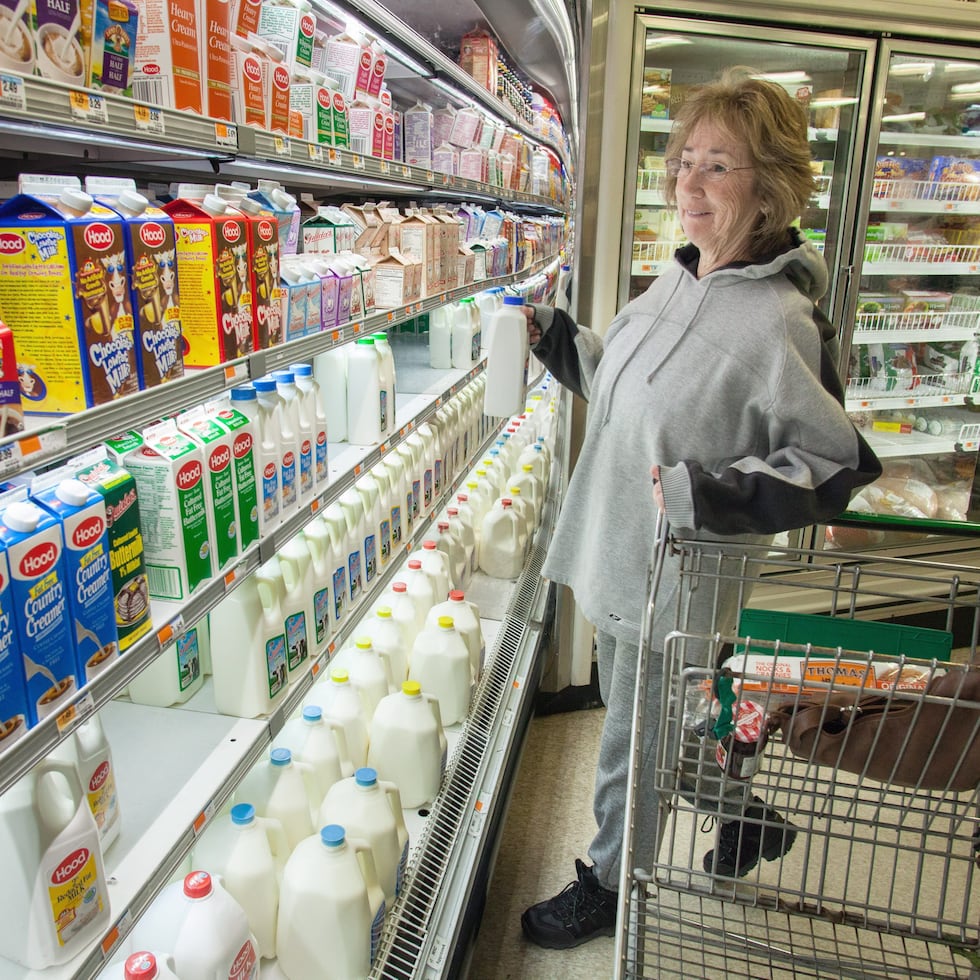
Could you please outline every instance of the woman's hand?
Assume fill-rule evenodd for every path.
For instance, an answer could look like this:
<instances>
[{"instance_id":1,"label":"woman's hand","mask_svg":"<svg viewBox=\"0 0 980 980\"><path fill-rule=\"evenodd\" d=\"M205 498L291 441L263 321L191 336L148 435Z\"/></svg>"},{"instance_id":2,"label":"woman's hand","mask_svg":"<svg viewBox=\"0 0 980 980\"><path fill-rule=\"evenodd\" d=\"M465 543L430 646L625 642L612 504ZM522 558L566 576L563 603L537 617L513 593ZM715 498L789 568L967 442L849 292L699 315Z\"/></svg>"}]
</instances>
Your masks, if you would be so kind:
<instances>
[{"instance_id":1,"label":"woman's hand","mask_svg":"<svg viewBox=\"0 0 980 980\"><path fill-rule=\"evenodd\" d=\"M534 319L535 312L533 307L524 305L522 308L527 322L527 330L528 342L531 346L537 343L542 339L542 333L540 328L536 323Z\"/></svg>"},{"instance_id":2,"label":"woman's hand","mask_svg":"<svg viewBox=\"0 0 980 980\"><path fill-rule=\"evenodd\" d=\"M653 465L650 470L653 484L653 498L658 508L661 512L665 512L665 503L662 490L662 485L660 481L660 469L658 465Z\"/></svg>"}]
</instances>

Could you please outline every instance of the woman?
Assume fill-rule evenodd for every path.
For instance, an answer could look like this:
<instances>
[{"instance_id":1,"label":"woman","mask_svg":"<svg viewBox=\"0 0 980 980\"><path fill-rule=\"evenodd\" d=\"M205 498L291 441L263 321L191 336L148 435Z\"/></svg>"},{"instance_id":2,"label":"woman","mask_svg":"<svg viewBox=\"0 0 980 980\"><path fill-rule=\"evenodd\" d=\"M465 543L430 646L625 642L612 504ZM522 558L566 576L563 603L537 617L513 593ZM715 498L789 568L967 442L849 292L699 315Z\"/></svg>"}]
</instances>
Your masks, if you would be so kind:
<instances>
[{"instance_id":1,"label":"woman","mask_svg":"<svg viewBox=\"0 0 980 980\"><path fill-rule=\"evenodd\" d=\"M821 254L791 226L813 192L805 110L782 89L739 68L689 94L674 122L666 151L666 199L676 206L688 242L648 291L620 312L604 337L577 326L563 313L539 306L526 309L534 352L561 382L590 401L586 433L542 574L571 588L584 615L596 626L600 691L607 708L596 775L594 808L598 829L589 851L593 866L577 860L577 879L560 894L527 910L521 920L526 935L541 946L564 949L614 931L624 824L633 700L641 618L658 507L673 527L705 541L764 542L776 532L828 520L844 510L854 490L880 476L880 465L844 413L834 328L815 307L829 280ZM796 832L760 799L719 799L720 830L703 866L713 874L743 876L760 861L781 857L792 845ZM653 853L657 804L651 764L640 781L633 813L641 853ZM661 664L655 656L646 698L644 759L653 760L661 699ZM735 594L723 610L691 609L689 630L736 624ZM662 652L668 617L666 601L653 626L653 649ZM677 570L667 563L657 595L668 599L677 587Z\"/></svg>"}]
</instances>

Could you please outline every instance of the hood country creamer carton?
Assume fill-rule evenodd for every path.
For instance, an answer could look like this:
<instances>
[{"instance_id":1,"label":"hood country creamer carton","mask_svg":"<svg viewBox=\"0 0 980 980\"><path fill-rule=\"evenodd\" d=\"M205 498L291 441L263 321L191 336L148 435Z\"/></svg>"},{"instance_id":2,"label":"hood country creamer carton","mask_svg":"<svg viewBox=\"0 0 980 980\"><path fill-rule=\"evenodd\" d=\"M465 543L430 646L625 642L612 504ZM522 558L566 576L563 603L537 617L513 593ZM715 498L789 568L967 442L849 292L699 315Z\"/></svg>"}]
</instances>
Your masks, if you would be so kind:
<instances>
[{"instance_id":1,"label":"hood country creamer carton","mask_svg":"<svg viewBox=\"0 0 980 980\"><path fill-rule=\"evenodd\" d=\"M11 597L27 688L28 712L31 724L60 711L81 687L72 632L61 523L45 510L26 499L27 488L21 488L0 501L0 539L6 548L11 576Z\"/></svg>"},{"instance_id":2,"label":"hood country creamer carton","mask_svg":"<svg viewBox=\"0 0 980 980\"><path fill-rule=\"evenodd\" d=\"M93 407L138 390L135 336L123 224L118 215L97 203L76 187L64 186L49 198L23 192L0 206L0 304L8 323L16 324L15 334L25 411L47 415L61 415ZM22 186L33 186L22 177Z\"/></svg>"},{"instance_id":3,"label":"hood country creamer carton","mask_svg":"<svg viewBox=\"0 0 980 980\"><path fill-rule=\"evenodd\" d=\"M67 468L76 478L101 496L105 504L108 544L119 652L124 653L152 629L149 589L145 564L139 502L135 482L131 474L109 458L105 447L97 447L69 462Z\"/></svg>"},{"instance_id":4,"label":"hood country creamer carton","mask_svg":"<svg viewBox=\"0 0 980 980\"><path fill-rule=\"evenodd\" d=\"M105 502L100 494L70 476L67 467L34 480L31 491L31 500L59 520L62 526L70 621L73 625L78 671L83 683L87 683L114 662L119 654Z\"/></svg>"},{"instance_id":5,"label":"hood country creamer carton","mask_svg":"<svg viewBox=\"0 0 980 980\"><path fill-rule=\"evenodd\" d=\"M30 723L26 685L20 649L16 633L10 575L6 551L0 545L0 754L4 751L26 732Z\"/></svg>"},{"instance_id":6,"label":"hood country creamer carton","mask_svg":"<svg viewBox=\"0 0 980 980\"><path fill-rule=\"evenodd\" d=\"M203 451L190 438L180 433L172 420L149 427L142 435L130 432L121 440L108 440L109 448L116 453L121 465L132 474L138 491L142 514L145 556L150 595L155 598L176 601L186 600L196 588L214 574L212 558L214 550L209 533Z\"/></svg>"}]
</instances>

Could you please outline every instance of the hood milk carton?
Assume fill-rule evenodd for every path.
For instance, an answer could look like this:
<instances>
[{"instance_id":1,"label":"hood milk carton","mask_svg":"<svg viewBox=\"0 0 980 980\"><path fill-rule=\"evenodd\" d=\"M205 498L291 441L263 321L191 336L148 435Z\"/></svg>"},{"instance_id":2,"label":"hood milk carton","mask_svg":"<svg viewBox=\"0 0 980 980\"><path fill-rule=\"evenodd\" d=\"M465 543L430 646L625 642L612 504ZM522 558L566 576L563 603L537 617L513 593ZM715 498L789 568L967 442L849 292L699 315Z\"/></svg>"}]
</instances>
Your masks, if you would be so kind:
<instances>
[{"instance_id":1,"label":"hood milk carton","mask_svg":"<svg viewBox=\"0 0 980 980\"><path fill-rule=\"evenodd\" d=\"M262 3L257 34L280 50L284 56L285 67L291 72L297 65L308 69L312 66L313 49L316 30L316 19L307 0L285 0L281 2L270 0Z\"/></svg>"},{"instance_id":2,"label":"hood milk carton","mask_svg":"<svg viewBox=\"0 0 980 980\"><path fill-rule=\"evenodd\" d=\"M81 685L75 657L75 646L72 631L61 522L27 498L25 487L6 498L0 516L0 540L6 548L11 578L11 598L27 688L28 712L31 724L60 711L72 698Z\"/></svg>"},{"instance_id":3,"label":"hood milk carton","mask_svg":"<svg viewBox=\"0 0 980 980\"><path fill-rule=\"evenodd\" d=\"M252 421L244 414L234 409L228 400L210 405L211 419L225 431L230 441L235 521L238 552L242 553L252 544L258 540L260 535L259 526L256 439L256 432Z\"/></svg>"},{"instance_id":4,"label":"hood milk carton","mask_svg":"<svg viewBox=\"0 0 980 980\"><path fill-rule=\"evenodd\" d=\"M26 732L30 723L26 684L19 645L16 634L9 568L6 551L0 546L0 755Z\"/></svg>"},{"instance_id":5,"label":"hood milk carton","mask_svg":"<svg viewBox=\"0 0 980 980\"><path fill-rule=\"evenodd\" d=\"M139 496L143 525L145 557L150 595L161 600L183 601L213 574L213 547L210 541L203 451L190 438L179 432L172 420L148 428L141 436L133 432L122 440L110 440L108 444L135 481Z\"/></svg>"},{"instance_id":6,"label":"hood milk carton","mask_svg":"<svg viewBox=\"0 0 980 980\"><path fill-rule=\"evenodd\" d=\"M61 521L65 549L66 579L69 591L69 613L73 628L79 677L86 684L114 662L119 655L105 503L101 495L73 477L64 468L33 482L30 499Z\"/></svg>"},{"instance_id":7,"label":"hood milk carton","mask_svg":"<svg viewBox=\"0 0 980 980\"><path fill-rule=\"evenodd\" d=\"M131 474L109 458L105 447L97 447L69 462L68 467L78 480L100 495L105 505L109 554L119 651L123 653L152 630L151 611L138 497L135 482Z\"/></svg>"}]
</instances>

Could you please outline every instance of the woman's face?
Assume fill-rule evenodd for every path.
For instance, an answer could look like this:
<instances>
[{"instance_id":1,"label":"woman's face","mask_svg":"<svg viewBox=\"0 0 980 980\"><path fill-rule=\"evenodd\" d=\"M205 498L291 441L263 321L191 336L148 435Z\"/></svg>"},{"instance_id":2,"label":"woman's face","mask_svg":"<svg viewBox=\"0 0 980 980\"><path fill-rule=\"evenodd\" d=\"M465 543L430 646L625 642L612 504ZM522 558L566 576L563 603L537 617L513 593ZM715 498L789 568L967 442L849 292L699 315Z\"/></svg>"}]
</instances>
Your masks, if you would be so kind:
<instances>
[{"instance_id":1,"label":"woman's face","mask_svg":"<svg viewBox=\"0 0 980 980\"><path fill-rule=\"evenodd\" d=\"M750 167L752 157L745 146L735 143L712 122L703 122L694 129L681 154L682 159L694 164L693 170L678 176L676 187L677 206L682 227L689 240L698 247L702 255L700 274L732 261L749 258L748 240L760 213L760 203L754 191L754 175L751 169L736 169L719 179L708 179L697 170L700 165L720 164L727 168Z\"/></svg>"}]
</instances>

